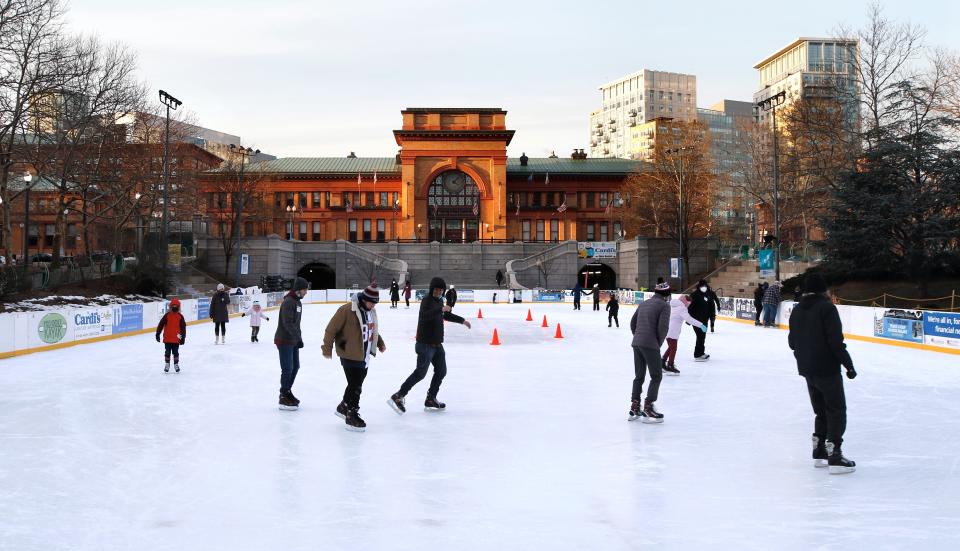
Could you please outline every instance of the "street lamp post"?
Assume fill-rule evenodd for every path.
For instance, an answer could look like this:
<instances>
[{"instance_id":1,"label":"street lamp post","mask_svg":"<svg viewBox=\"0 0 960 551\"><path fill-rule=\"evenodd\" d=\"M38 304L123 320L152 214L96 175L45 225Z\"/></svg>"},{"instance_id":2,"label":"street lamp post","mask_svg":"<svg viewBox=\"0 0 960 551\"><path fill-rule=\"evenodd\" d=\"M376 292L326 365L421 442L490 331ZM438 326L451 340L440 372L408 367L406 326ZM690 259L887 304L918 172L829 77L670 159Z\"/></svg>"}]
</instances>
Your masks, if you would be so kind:
<instances>
[{"instance_id":1,"label":"street lamp post","mask_svg":"<svg viewBox=\"0 0 960 551\"><path fill-rule=\"evenodd\" d=\"M244 208L245 191L244 182L244 168L247 160L250 156L259 155L260 149L245 148L233 144L229 144L229 148L232 153L240 155L240 161L238 191L234 199L239 202L237 208L236 222L233 229L236 246L237 270L237 286L240 286L240 280L242 273L241 234L242 219Z\"/></svg>"},{"instance_id":2,"label":"street lamp post","mask_svg":"<svg viewBox=\"0 0 960 551\"><path fill-rule=\"evenodd\" d=\"M27 172L23 177L25 184L25 202L23 240L23 252L25 271L30 262L29 249L29 230L30 198L31 182L33 177L31 173Z\"/></svg>"},{"instance_id":3,"label":"street lamp post","mask_svg":"<svg viewBox=\"0 0 960 551\"><path fill-rule=\"evenodd\" d=\"M296 205L288 205L286 208L289 218L288 240L293 240L294 230L294 214L296 213L297 209Z\"/></svg>"},{"instance_id":4,"label":"street lamp post","mask_svg":"<svg viewBox=\"0 0 960 551\"><path fill-rule=\"evenodd\" d=\"M780 178L776 112L776 108L781 105L786 101L786 92L782 91L768 98L757 103L757 106L766 111L771 111L772 117L774 152L773 166L774 215L774 238L776 246L774 251L775 265L775 279L780 280L780 235L781 231L780 224L779 182Z\"/></svg>"},{"instance_id":5,"label":"street lamp post","mask_svg":"<svg viewBox=\"0 0 960 551\"><path fill-rule=\"evenodd\" d=\"M181 101L162 90L159 90L159 96L160 100L166 107L165 134L164 143L163 166L163 205L161 225L161 236L162 258L163 263L162 272L163 281L162 279L161 289L162 297L166 298L167 287L168 257L168 203L169 195L168 191L169 185L169 145L170 113L171 109L176 110L182 103Z\"/></svg>"},{"instance_id":6,"label":"street lamp post","mask_svg":"<svg viewBox=\"0 0 960 551\"><path fill-rule=\"evenodd\" d=\"M684 261L684 252L685 248L684 237L685 233L684 218L684 192L683 169L683 151L690 149L686 146L682 147L667 149L666 152L679 154L679 167L678 222L679 253L680 289L685 289L685 285L686 267Z\"/></svg>"}]
</instances>

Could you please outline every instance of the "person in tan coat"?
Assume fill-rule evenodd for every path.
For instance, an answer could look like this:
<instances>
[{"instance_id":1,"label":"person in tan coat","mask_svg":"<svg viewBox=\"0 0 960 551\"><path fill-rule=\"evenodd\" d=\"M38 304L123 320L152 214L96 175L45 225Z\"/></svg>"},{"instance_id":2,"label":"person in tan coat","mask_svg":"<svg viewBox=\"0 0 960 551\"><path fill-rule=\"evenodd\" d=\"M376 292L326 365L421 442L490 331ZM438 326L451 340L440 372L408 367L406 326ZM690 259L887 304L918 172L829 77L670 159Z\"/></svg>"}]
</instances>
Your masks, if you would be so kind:
<instances>
[{"instance_id":1,"label":"person in tan coat","mask_svg":"<svg viewBox=\"0 0 960 551\"><path fill-rule=\"evenodd\" d=\"M365 430L366 424L358 413L359 401L370 360L378 351L385 352L386 346L379 332L378 320L375 308L379 300L380 289L373 283L354 296L352 300L338 309L326 327L323 344L321 349L324 357L331 360L334 344L347 380L347 384L342 401L336 408L336 414L345 420L347 430L361 432Z\"/></svg>"}]
</instances>

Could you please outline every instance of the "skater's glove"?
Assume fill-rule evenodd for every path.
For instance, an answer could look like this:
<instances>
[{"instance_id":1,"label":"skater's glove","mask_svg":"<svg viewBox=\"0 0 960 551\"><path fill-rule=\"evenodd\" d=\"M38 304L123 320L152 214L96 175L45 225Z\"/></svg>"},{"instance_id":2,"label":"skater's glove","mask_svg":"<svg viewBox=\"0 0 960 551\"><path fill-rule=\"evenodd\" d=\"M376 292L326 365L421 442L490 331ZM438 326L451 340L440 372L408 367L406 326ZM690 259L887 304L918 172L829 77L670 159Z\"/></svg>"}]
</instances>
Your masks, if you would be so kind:
<instances>
[{"instance_id":1,"label":"skater's glove","mask_svg":"<svg viewBox=\"0 0 960 551\"><path fill-rule=\"evenodd\" d=\"M243 313L242 312L241 317L245 317L245 313Z\"/></svg>"},{"instance_id":2,"label":"skater's glove","mask_svg":"<svg viewBox=\"0 0 960 551\"><path fill-rule=\"evenodd\" d=\"M854 379L857 375L857 373L853 367L849 367L846 371L846 375L850 380Z\"/></svg>"},{"instance_id":3,"label":"skater's glove","mask_svg":"<svg viewBox=\"0 0 960 551\"><path fill-rule=\"evenodd\" d=\"M185 337L181 337L179 340L179 344L182 345L186 344L185 343Z\"/></svg>"},{"instance_id":4,"label":"skater's glove","mask_svg":"<svg viewBox=\"0 0 960 551\"><path fill-rule=\"evenodd\" d=\"M703 324L701 325L701 329L703 332L707 332L708 328L709 327L705 324Z\"/></svg>"},{"instance_id":5,"label":"skater's glove","mask_svg":"<svg viewBox=\"0 0 960 551\"><path fill-rule=\"evenodd\" d=\"M155 335L157 343L161 342L161 338L159 333L158 333Z\"/></svg>"},{"instance_id":6,"label":"skater's glove","mask_svg":"<svg viewBox=\"0 0 960 551\"><path fill-rule=\"evenodd\" d=\"M304 346L304 344L302 340L301 340L299 341L298 342L298 349L302 349Z\"/></svg>"}]
</instances>

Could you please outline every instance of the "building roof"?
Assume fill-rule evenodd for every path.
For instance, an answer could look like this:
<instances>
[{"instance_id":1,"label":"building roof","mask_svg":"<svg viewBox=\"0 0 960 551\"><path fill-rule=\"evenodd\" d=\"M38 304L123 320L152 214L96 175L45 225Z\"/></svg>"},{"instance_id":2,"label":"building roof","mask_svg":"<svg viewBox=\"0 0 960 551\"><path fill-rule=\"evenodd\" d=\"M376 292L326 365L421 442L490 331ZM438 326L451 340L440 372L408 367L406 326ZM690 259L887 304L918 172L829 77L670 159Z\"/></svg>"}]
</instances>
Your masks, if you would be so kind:
<instances>
[{"instance_id":1,"label":"building roof","mask_svg":"<svg viewBox=\"0 0 960 551\"><path fill-rule=\"evenodd\" d=\"M45 175L38 178L35 175L30 182L30 187L31 191L46 192L58 191L59 187L59 179L53 178ZM9 179L8 188L16 192L22 191L26 188L27 184L21 176L16 176ZM71 190L80 187L75 182L67 181L66 188Z\"/></svg>"},{"instance_id":2,"label":"building roof","mask_svg":"<svg viewBox=\"0 0 960 551\"><path fill-rule=\"evenodd\" d=\"M508 112L501 108L481 107L470 108L466 107L449 108L447 107L407 107L400 112L403 113L430 113L453 114L484 113L482 114L505 114Z\"/></svg>"},{"instance_id":3,"label":"building roof","mask_svg":"<svg viewBox=\"0 0 960 551\"><path fill-rule=\"evenodd\" d=\"M696 75L685 73L681 73L670 71L665 71L654 69L642 69L640 70L629 74L608 82L598 87L598 90L603 90L634 78L644 76L646 72L654 73L675 75L679 76L696 78Z\"/></svg>"},{"instance_id":4,"label":"building roof","mask_svg":"<svg viewBox=\"0 0 960 551\"><path fill-rule=\"evenodd\" d=\"M258 170L266 173L343 175L370 174L376 172L381 175L399 175L401 168L394 157L351 158L337 157L289 157L265 162L257 166L250 166L249 170ZM624 175L639 169L641 163L635 160L612 158L572 159L566 158L529 158L527 166L522 166L519 158L508 158L506 168L508 175L521 175L550 173L559 175L564 174L597 175Z\"/></svg>"},{"instance_id":5,"label":"building roof","mask_svg":"<svg viewBox=\"0 0 960 551\"><path fill-rule=\"evenodd\" d=\"M858 39L854 39L838 37L800 37L754 65L753 69L758 69L800 44L804 42L812 41L813 42L843 42L858 43Z\"/></svg>"}]
</instances>

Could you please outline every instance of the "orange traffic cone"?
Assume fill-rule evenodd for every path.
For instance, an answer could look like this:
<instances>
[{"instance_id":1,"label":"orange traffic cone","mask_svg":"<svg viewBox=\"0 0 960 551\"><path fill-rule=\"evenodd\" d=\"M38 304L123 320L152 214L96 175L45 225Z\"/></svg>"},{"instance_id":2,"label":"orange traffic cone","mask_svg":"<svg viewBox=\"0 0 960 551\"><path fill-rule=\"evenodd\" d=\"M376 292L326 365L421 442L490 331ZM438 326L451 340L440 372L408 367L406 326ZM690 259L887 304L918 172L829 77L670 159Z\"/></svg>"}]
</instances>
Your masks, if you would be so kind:
<instances>
[{"instance_id":1,"label":"orange traffic cone","mask_svg":"<svg viewBox=\"0 0 960 551\"><path fill-rule=\"evenodd\" d=\"M482 310L483 309L478 309L478 312L477 319L483 319Z\"/></svg>"},{"instance_id":2,"label":"orange traffic cone","mask_svg":"<svg viewBox=\"0 0 960 551\"><path fill-rule=\"evenodd\" d=\"M544 315L541 327L545 327L543 328L549 327L546 315Z\"/></svg>"},{"instance_id":3,"label":"orange traffic cone","mask_svg":"<svg viewBox=\"0 0 960 551\"><path fill-rule=\"evenodd\" d=\"M531 309L528 309L528 314L526 320L527 321L533 321Z\"/></svg>"},{"instance_id":4,"label":"orange traffic cone","mask_svg":"<svg viewBox=\"0 0 960 551\"><path fill-rule=\"evenodd\" d=\"M499 340L497 329L495 327L493 334L492 340L490 344L491 345L499 345L501 344Z\"/></svg>"},{"instance_id":5,"label":"orange traffic cone","mask_svg":"<svg viewBox=\"0 0 960 551\"><path fill-rule=\"evenodd\" d=\"M560 325L558 322L556 332L554 338L559 339L560 339L564 338L561 329Z\"/></svg>"}]
</instances>

